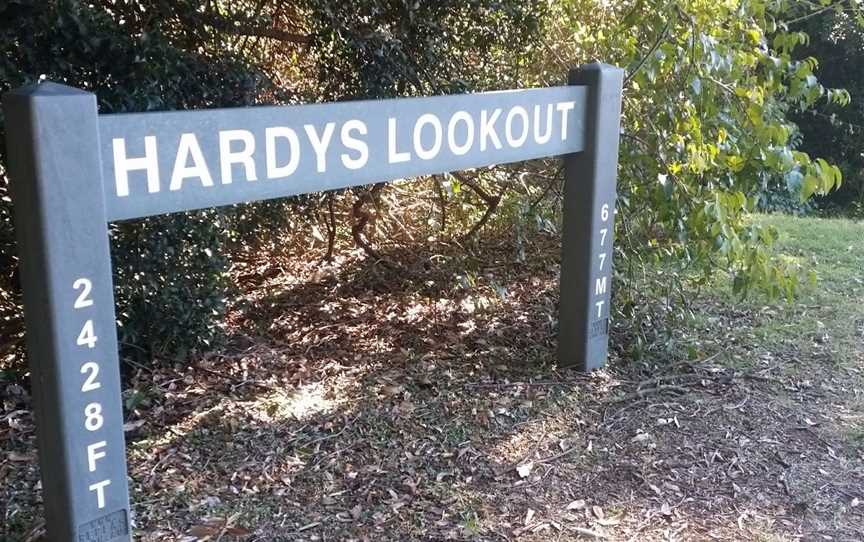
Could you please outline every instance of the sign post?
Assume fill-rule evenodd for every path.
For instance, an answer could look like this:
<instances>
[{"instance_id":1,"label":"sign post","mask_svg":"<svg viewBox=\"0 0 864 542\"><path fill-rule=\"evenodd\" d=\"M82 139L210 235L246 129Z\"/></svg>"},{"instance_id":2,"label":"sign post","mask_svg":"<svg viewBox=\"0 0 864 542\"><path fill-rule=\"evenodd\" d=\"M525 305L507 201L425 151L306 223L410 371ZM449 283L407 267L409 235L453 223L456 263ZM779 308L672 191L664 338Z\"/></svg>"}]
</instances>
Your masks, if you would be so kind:
<instances>
[{"instance_id":1,"label":"sign post","mask_svg":"<svg viewBox=\"0 0 864 542\"><path fill-rule=\"evenodd\" d=\"M48 541L55 542L118 542L131 540L117 340L108 231L108 222L287 196L553 156L564 156L566 166L558 362L588 371L603 366L607 354L613 227L622 73L618 68L593 64L571 73L570 86L449 96L314 105L108 115L98 115L95 95L51 82L25 87L5 96L8 158L18 242Z\"/></svg>"},{"instance_id":2,"label":"sign post","mask_svg":"<svg viewBox=\"0 0 864 542\"><path fill-rule=\"evenodd\" d=\"M559 326L559 363L563 366L575 366L584 372L603 367L607 357L612 274L613 240L623 72L610 66L595 64L571 71L569 78L570 85L584 85L588 89L585 132L585 147L583 151L565 156L565 179L560 286Z\"/></svg>"},{"instance_id":3,"label":"sign post","mask_svg":"<svg viewBox=\"0 0 864 542\"><path fill-rule=\"evenodd\" d=\"M118 354L108 231L101 177L97 107L95 95L60 85L45 83L8 93L4 105L9 133L7 144L25 310L26 340L34 399L47 535L49 541L108 542L131 540Z\"/></svg>"}]
</instances>

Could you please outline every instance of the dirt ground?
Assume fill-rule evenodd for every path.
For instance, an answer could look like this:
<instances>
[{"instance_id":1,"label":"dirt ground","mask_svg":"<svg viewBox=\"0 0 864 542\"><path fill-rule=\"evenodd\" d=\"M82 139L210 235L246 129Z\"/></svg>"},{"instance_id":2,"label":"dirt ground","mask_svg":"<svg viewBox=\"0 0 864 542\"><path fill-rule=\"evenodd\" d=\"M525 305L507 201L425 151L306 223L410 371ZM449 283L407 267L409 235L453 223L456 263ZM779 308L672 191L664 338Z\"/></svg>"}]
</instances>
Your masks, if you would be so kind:
<instances>
[{"instance_id":1,"label":"dirt ground","mask_svg":"<svg viewBox=\"0 0 864 542\"><path fill-rule=\"evenodd\" d=\"M373 265L356 253L322 269L316 262L250 263L235 273L246 294L232 309L230 348L172 368L136 371L126 392L128 457L136 540L381 541L436 540L495 541L864 540L864 311L858 306L864 292L852 282L864 267L864 235L857 235L848 278L830 285L837 297L815 293L794 306L756 301L741 303L710 291L692 299L693 321L675 335L672 348L652 350L639 361L621 351L615 330L609 368L587 375L554 368L558 246L553 239L535 239L526 263L514 263L509 244L489 244L477 257L476 272L461 274L457 247L440 255L422 250L390 255L398 269ZM20 386L6 384L0 414L0 540L38 541L42 530L34 429L28 396ZM810 248L789 244L790 255Z\"/></svg>"}]
</instances>

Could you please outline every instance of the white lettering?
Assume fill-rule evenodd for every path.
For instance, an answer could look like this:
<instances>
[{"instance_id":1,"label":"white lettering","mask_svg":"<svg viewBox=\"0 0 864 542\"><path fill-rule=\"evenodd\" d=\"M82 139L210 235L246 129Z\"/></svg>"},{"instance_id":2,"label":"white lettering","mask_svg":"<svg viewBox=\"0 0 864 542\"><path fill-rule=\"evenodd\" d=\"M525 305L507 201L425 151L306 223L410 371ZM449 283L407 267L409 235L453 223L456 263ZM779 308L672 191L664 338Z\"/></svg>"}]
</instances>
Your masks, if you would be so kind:
<instances>
[{"instance_id":1,"label":"white lettering","mask_svg":"<svg viewBox=\"0 0 864 542\"><path fill-rule=\"evenodd\" d=\"M602 271L604 267L605 260L607 256L607 254L606 253L602 253L598 256L600 260L600 270Z\"/></svg>"},{"instance_id":2,"label":"white lettering","mask_svg":"<svg viewBox=\"0 0 864 542\"><path fill-rule=\"evenodd\" d=\"M90 485L88 490L97 492L97 505L99 509L105 508L105 499L104 488L112 483L110 479L107 479Z\"/></svg>"},{"instance_id":3,"label":"white lettering","mask_svg":"<svg viewBox=\"0 0 864 542\"><path fill-rule=\"evenodd\" d=\"M492 143L496 149L501 149L502 145L495 129L495 123L500 115L502 110L500 108L495 110L491 116L487 116L487 110L481 110L480 141L480 150L485 151L487 147L487 138L492 141Z\"/></svg>"},{"instance_id":4,"label":"white lettering","mask_svg":"<svg viewBox=\"0 0 864 542\"><path fill-rule=\"evenodd\" d=\"M463 155L467 153L473 144L474 138L474 122L471 116L466 111L457 111L449 120L447 132L448 144L452 153L456 155ZM460 121L464 123L467 131L465 142L461 145L456 144L456 127Z\"/></svg>"},{"instance_id":5,"label":"white lettering","mask_svg":"<svg viewBox=\"0 0 864 542\"><path fill-rule=\"evenodd\" d=\"M279 126L266 128L265 133L265 151L266 157L267 177L271 179L278 178L287 177L294 173L298 167L300 156L300 145L298 137L296 133L293 129L286 127ZM285 165L279 166L277 163L277 155L276 142L277 138L282 138L287 139L289 148L289 160Z\"/></svg>"},{"instance_id":6,"label":"white lettering","mask_svg":"<svg viewBox=\"0 0 864 542\"><path fill-rule=\"evenodd\" d=\"M99 338L95 334L94 325L92 320L87 320L82 327L81 331L76 342L77 345L86 346L89 348L94 348Z\"/></svg>"},{"instance_id":7,"label":"white lettering","mask_svg":"<svg viewBox=\"0 0 864 542\"><path fill-rule=\"evenodd\" d=\"M181 135L169 189L172 191L181 190L183 181L187 178L194 177L200 178L202 186L213 187L213 181L205 161L196 137L194 133L185 133ZM194 165L190 166L186 165L190 156Z\"/></svg>"},{"instance_id":8,"label":"white lettering","mask_svg":"<svg viewBox=\"0 0 864 542\"><path fill-rule=\"evenodd\" d=\"M87 405L84 410L85 418L85 428L89 431L97 431L103 426L104 418L102 415L102 404L95 402Z\"/></svg>"},{"instance_id":9,"label":"white lettering","mask_svg":"<svg viewBox=\"0 0 864 542\"><path fill-rule=\"evenodd\" d=\"M600 245L602 248L605 244L605 240L608 233L608 228L602 228L601 230L600 228L601 237L601 241Z\"/></svg>"},{"instance_id":10,"label":"white lettering","mask_svg":"<svg viewBox=\"0 0 864 542\"><path fill-rule=\"evenodd\" d=\"M96 469L96 460L106 457L106 453L103 451L96 451L100 448L103 448L107 446L107 441L101 441L94 443L87 446L87 451L89 471L94 473Z\"/></svg>"},{"instance_id":11,"label":"white lettering","mask_svg":"<svg viewBox=\"0 0 864 542\"><path fill-rule=\"evenodd\" d=\"M527 139L529 132L529 119L527 111L522 106L514 106L508 113L505 122L505 138L510 146L516 148L522 146ZM518 137L514 137L513 132L513 119L517 116L521 117L522 121L522 134Z\"/></svg>"},{"instance_id":12,"label":"white lettering","mask_svg":"<svg viewBox=\"0 0 864 542\"><path fill-rule=\"evenodd\" d=\"M434 158L440 151L442 144L442 140L443 128L437 116L427 113L419 117L415 124L413 132L413 142L416 155L423 160L428 160ZM427 125L432 125L434 135L432 147L424 149L422 145L422 134L423 128Z\"/></svg>"},{"instance_id":13,"label":"white lettering","mask_svg":"<svg viewBox=\"0 0 864 542\"><path fill-rule=\"evenodd\" d=\"M595 280L595 295L602 295L606 293L607 287L607 276L602 277Z\"/></svg>"},{"instance_id":14,"label":"white lettering","mask_svg":"<svg viewBox=\"0 0 864 542\"><path fill-rule=\"evenodd\" d=\"M335 127L335 122L330 122L325 125L323 136L319 136L316 131L314 125L306 124L304 128L316 154L317 172L322 173L326 171L326 153L330 143Z\"/></svg>"},{"instance_id":15,"label":"white lettering","mask_svg":"<svg viewBox=\"0 0 864 542\"><path fill-rule=\"evenodd\" d=\"M597 318L600 318L602 314L602 308L605 302L606 301L603 300L596 302L595 305L597 308Z\"/></svg>"},{"instance_id":16,"label":"white lettering","mask_svg":"<svg viewBox=\"0 0 864 542\"><path fill-rule=\"evenodd\" d=\"M90 279L82 277L75 280L73 284L73 289L76 290L81 289L81 292L77 298L73 305L73 309L82 309L93 305L94 303L93 299L89 297L92 289L92 282Z\"/></svg>"},{"instance_id":17,"label":"white lettering","mask_svg":"<svg viewBox=\"0 0 864 542\"><path fill-rule=\"evenodd\" d=\"M128 175L130 171L141 170L146 170L148 193L154 193L159 192L160 188L157 154L157 141L155 136L144 136L145 153L143 157L135 158L127 158L125 138L113 138L113 150L116 192L118 197L129 197L129 182Z\"/></svg>"},{"instance_id":18,"label":"white lettering","mask_svg":"<svg viewBox=\"0 0 864 542\"><path fill-rule=\"evenodd\" d=\"M252 181L257 181L255 161L252 156L255 150L255 139L252 133L246 130L227 130L219 132L220 157L222 184L229 184L233 181L232 168L232 164L243 164L247 180ZM240 141L243 145L241 150L237 151L231 151L231 141Z\"/></svg>"},{"instance_id":19,"label":"white lettering","mask_svg":"<svg viewBox=\"0 0 864 542\"><path fill-rule=\"evenodd\" d=\"M390 164L410 161L411 157L410 152L398 152L396 148L396 134L397 132L396 119L391 116L388 120L388 160Z\"/></svg>"},{"instance_id":20,"label":"white lettering","mask_svg":"<svg viewBox=\"0 0 864 542\"><path fill-rule=\"evenodd\" d=\"M573 110L575 106L575 102L571 101L569 102L561 102L556 105L556 110L561 112L561 140L564 141L567 139L567 127L568 121L567 119L569 111Z\"/></svg>"},{"instance_id":21,"label":"white lettering","mask_svg":"<svg viewBox=\"0 0 864 542\"><path fill-rule=\"evenodd\" d=\"M534 105L534 125L533 133L535 142L542 145L546 143L551 139L553 119L553 105L548 103L546 113L546 125L544 134L540 136L540 128L541 124L540 115L541 105Z\"/></svg>"},{"instance_id":22,"label":"white lettering","mask_svg":"<svg viewBox=\"0 0 864 542\"><path fill-rule=\"evenodd\" d=\"M86 392L92 391L101 388L101 383L96 380L99 372L99 365L96 363L91 361L83 363L80 369L80 374L88 374L87 378L82 386L81 391Z\"/></svg>"},{"instance_id":23,"label":"white lettering","mask_svg":"<svg viewBox=\"0 0 864 542\"><path fill-rule=\"evenodd\" d=\"M367 164L369 155L368 146L366 142L351 136L351 131L356 131L361 135L365 136L368 132L366 124L359 120L354 119L346 122L341 129L341 137L342 145L349 149L357 151L360 155L356 158L352 158L349 154L345 153L341 154L342 163L347 168L352 170L361 168Z\"/></svg>"}]
</instances>

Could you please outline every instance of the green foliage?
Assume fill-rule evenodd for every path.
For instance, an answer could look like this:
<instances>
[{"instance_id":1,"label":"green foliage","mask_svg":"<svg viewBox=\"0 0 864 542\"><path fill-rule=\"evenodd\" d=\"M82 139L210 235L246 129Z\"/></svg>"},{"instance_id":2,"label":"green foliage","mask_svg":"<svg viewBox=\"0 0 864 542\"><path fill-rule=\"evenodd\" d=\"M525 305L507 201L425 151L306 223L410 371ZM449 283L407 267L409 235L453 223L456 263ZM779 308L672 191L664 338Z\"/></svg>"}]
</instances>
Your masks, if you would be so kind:
<instances>
[{"instance_id":1,"label":"green foliage","mask_svg":"<svg viewBox=\"0 0 864 542\"><path fill-rule=\"evenodd\" d=\"M225 307L225 295L229 285L226 272L228 260L224 254L224 216L218 211L209 210L196 213L178 214L127 224L116 224L111 229L115 290L118 309L119 337L126 355L145 360L152 358L185 358L189 350L209 347L221 338L221 320Z\"/></svg>"},{"instance_id":2,"label":"green foliage","mask_svg":"<svg viewBox=\"0 0 864 542\"><path fill-rule=\"evenodd\" d=\"M631 259L674 260L680 269L700 272L707 278L714 269L726 269L734 278L734 290L743 294L755 287L773 296L792 296L798 280L796 270L771 257L770 249L777 232L748 219L764 195L781 187L792 191L802 203L841 185L841 171L835 166L798 150L798 131L789 113L810 109L820 102L848 105L849 95L844 91L824 88L814 74L818 61L813 57L795 58L794 51L808 42L808 34L793 30L783 21L809 13L809 4L762 0L743 2L727 0L632 0L611 3L598 0L569 0L557 3L546 36L546 47L536 75L541 82L559 81L565 68L597 59L627 67L619 189L619 269L632 269Z\"/></svg>"},{"instance_id":3,"label":"green foliage","mask_svg":"<svg viewBox=\"0 0 864 542\"><path fill-rule=\"evenodd\" d=\"M530 0L356 1L331 0L210 2L147 0L13 0L0 3L0 91L45 78L96 92L102 112L158 110L434 94L562 83L570 67L598 60L627 67L620 176L618 269L634 270L644 258L676 262L676 276L696 272L706 279L717 269L729 271L739 294L758 289L775 296L793 296L798 278L796 270L773 258L770 249L777 232L751 220L750 212L783 201L798 207L841 186L841 170L804 145L794 120L816 107L849 105L851 94L823 86L816 76L821 52L810 39L812 14L828 4L782 0L624 0ZM127 356L175 358L211 345L219 336L227 284L225 266L263 232L302 225L322 199L313 197L114 224L111 229L121 336ZM556 175L536 163L518 173L506 168L475 173L466 183L448 177L440 185L442 206L461 204L448 226L465 229L477 221L463 218L480 207L467 204L466 193L499 206L499 221L515 223L517 245L522 241L521 221L534 221L537 228L554 232L556 213L539 205L545 196L556 193ZM6 337L22 334L9 201L5 176L0 186L0 324Z\"/></svg>"},{"instance_id":4,"label":"green foliage","mask_svg":"<svg viewBox=\"0 0 864 542\"><path fill-rule=\"evenodd\" d=\"M760 212L767 213L781 213L801 216L811 214L816 210L816 206L813 200L802 202L800 195L800 189L795 188L791 189L785 186L780 186L764 191L760 194L757 208Z\"/></svg>"},{"instance_id":5,"label":"green foliage","mask_svg":"<svg viewBox=\"0 0 864 542\"><path fill-rule=\"evenodd\" d=\"M45 78L95 92L102 112L116 112L238 106L259 102L317 101L463 91L472 89L518 86L519 58L539 29L545 1L485 0L434 2L345 2L333 0L212 2L144 0L97 0L89 4L77 0L16 0L0 3L0 92ZM230 256L249 250L248 244L260 241L262 231L284 231L312 215L319 198L313 197L216 210L113 224L111 230L120 338L124 356L147 362L154 357L165 359L183 358L189 351L210 347L219 338L228 285L226 271ZM20 361L22 328L10 203L5 174L0 185L0 315L7 358Z\"/></svg>"},{"instance_id":6,"label":"green foliage","mask_svg":"<svg viewBox=\"0 0 864 542\"><path fill-rule=\"evenodd\" d=\"M333 0L306 0L301 3L308 12L313 39L311 44L323 99L377 98L424 94L439 94L518 86L519 61L538 33L547 2L536 0L446 0L431 2L365 0L353 2Z\"/></svg>"},{"instance_id":7,"label":"green foliage","mask_svg":"<svg viewBox=\"0 0 864 542\"><path fill-rule=\"evenodd\" d=\"M864 65L864 21L859 14L840 8L830 10L817 17L812 17L799 23L799 27L811 36L811 40L796 51L797 56L811 56L821 59L817 70L820 80L830 85L842 87L847 90L851 102L847 107L828 102L822 102L813 109L795 114L794 118L804 136L801 148L812 155L824 156L837 163L847 181L840 189L820 201L823 207L835 205L854 213L857 208L864 207L864 127L864 72L857 68ZM853 2L850 7L858 6Z\"/></svg>"},{"instance_id":8,"label":"green foliage","mask_svg":"<svg viewBox=\"0 0 864 542\"><path fill-rule=\"evenodd\" d=\"M101 112L115 112L241 105L254 102L263 82L260 74L242 63L222 57L207 57L175 47L162 32L158 20L136 30L111 18L109 13L72 0L24 0L0 3L0 92L45 78L96 92ZM224 306L226 260L222 255L224 221L220 221L220 212L211 211L114 224L111 229L120 338L125 355L148 359L152 356L180 356L189 350L204 347L218 337L218 318ZM3 320L5 354L20 362L21 312L8 183L4 173L0 187L0 292L0 314Z\"/></svg>"}]
</instances>

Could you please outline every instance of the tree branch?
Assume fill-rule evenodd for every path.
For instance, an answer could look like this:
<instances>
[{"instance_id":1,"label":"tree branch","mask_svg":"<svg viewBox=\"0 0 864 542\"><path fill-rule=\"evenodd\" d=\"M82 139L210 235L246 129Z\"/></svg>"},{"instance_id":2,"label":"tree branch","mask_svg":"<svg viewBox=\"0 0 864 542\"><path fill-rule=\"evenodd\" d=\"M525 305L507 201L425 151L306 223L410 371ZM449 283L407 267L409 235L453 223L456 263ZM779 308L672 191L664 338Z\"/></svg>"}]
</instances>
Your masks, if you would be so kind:
<instances>
[{"instance_id":1,"label":"tree branch","mask_svg":"<svg viewBox=\"0 0 864 542\"><path fill-rule=\"evenodd\" d=\"M248 36L268 38L284 42L307 44L311 41L311 36L284 31L277 29L256 27L244 25L235 25L222 28L216 28L222 31L233 34Z\"/></svg>"},{"instance_id":2,"label":"tree branch","mask_svg":"<svg viewBox=\"0 0 864 542\"><path fill-rule=\"evenodd\" d=\"M642 58L634 69L629 73L627 75L624 82L624 86L639 72L651 55L658 49L666 35L671 24L671 21L667 21L665 26L658 36L655 42L646 54Z\"/></svg>"},{"instance_id":3,"label":"tree branch","mask_svg":"<svg viewBox=\"0 0 864 542\"><path fill-rule=\"evenodd\" d=\"M820 15L830 10L838 7L848 3L848 0L840 0L840 1L821 8L815 11L810 13L791 20L783 22L788 26L799 23L809 19Z\"/></svg>"},{"instance_id":4,"label":"tree branch","mask_svg":"<svg viewBox=\"0 0 864 542\"><path fill-rule=\"evenodd\" d=\"M247 24L243 24L236 20L232 20L208 14L198 14L194 19L199 23L209 25L218 31L241 36L249 36L273 39L278 41L294 43L307 44L311 41L311 36L294 32L283 31L277 28L268 28Z\"/></svg>"},{"instance_id":5,"label":"tree branch","mask_svg":"<svg viewBox=\"0 0 864 542\"><path fill-rule=\"evenodd\" d=\"M487 204L487 210L481 218L464 237L463 241L469 241L486 223L495 211L500 203L502 196L491 195L475 182L459 172L452 172L451 175L470 188Z\"/></svg>"},{"instance_id":6,"label":"tree branch","mask_svg":"<svg viewBox=\"0 0 864 542\"><path fill-rule=\"evenodd\" d=\"M355 220L352 226L352 236L356 244L360 247L370 256L377 260L383 260L378 253L364 237L363 232L371 217L369 213L363 209L366 202L370 201L374 202L377 195L384 187L386 183L376 183L371 190L360 195L354 203L352 207L352 214Z\"/></svg>"},{"instance_id":7,"label":"tree branch","mask_svg":"<svg viewBox=\"0 0 864 542\"><path fill-rule=\"evenodd\" d=\"M337 230L336 229L336 222L334 208L334 196L332 192L327 194L326 199L327 199L328 215L326 223L327 227L328 241L327 251L324 260L330 263L333 259L333 255Z\"/></svg>"}]
</instances>

